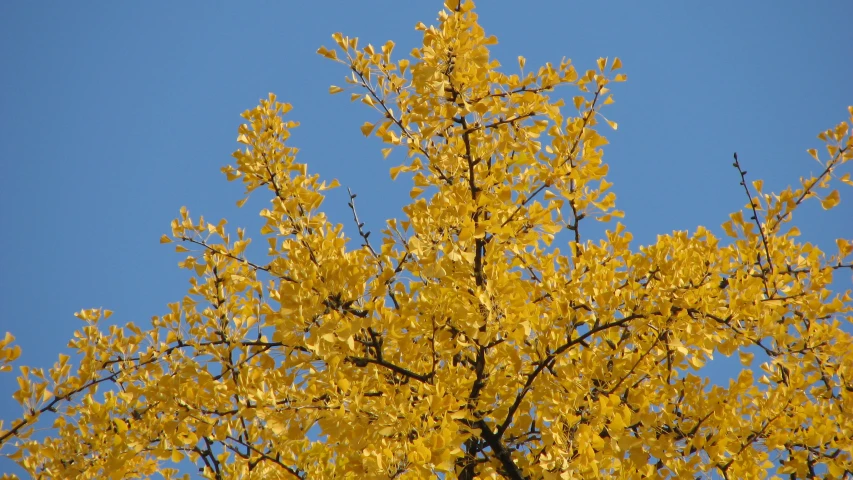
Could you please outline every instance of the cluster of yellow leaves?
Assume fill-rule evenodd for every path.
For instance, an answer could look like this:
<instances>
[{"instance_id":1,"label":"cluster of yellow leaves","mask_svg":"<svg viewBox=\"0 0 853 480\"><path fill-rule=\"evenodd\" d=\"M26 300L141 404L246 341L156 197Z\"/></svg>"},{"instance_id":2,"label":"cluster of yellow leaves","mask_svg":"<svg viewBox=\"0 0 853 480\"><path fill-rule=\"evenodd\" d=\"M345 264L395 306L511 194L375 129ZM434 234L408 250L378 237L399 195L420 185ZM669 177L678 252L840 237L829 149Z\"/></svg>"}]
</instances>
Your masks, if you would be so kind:
<instances>
[{"instance_id":1,"label":"cluster of yellow leaves","mask_svg":"<svg viewBox=\"0 0 853 480\"><path fill-rule=\"evenodd\" d=\"M5 337L0 342L0 372L4 372L12 370L10 364L20 356L21 351L20 347L11 345L15 338L11 333L6 332Z\"/></svg>"},{"instance_id":2,"label":"cluster of yellow leaves","mask_svg":"<svg viewBox=\"0 0 853 480\"><path fill-rule=\"evenodd\" d=\"M825 472L831 479L853 476L853 344L850 294L830 291L834 271L850 268L851 241L838 240L839 254L828 258L817 246L796 242L796 227L781 231L803 200L818 196L826 209L838 203L838 191L826 192L853 153L848 122L821 134L830 155L821 174L777 195L763 193L757 181L749 220L739 211L723 226L733 241L724 244L706 228L660 236L655 244L631 250L631 234L619 223L598 242L581 237L583 219L619 217L602 154L607 141L598 130L602 107L613 102L609 84L625 80L619 60L599 59L597 68L580 74L568 60L529 72L518 58L519 74L503 73L487 48L496 41L480 28L471 2L448 1L437 26L418 25L424 44L407 59L392 61L393 42L359 48L357 39L334 34L336 48L318 52L349 67L348 87L330 87L331 94L353 89L352 97L379 113L360 129L388 146L405 148L407 162L391 169L392 178L405 171L413 177L412 200L402 220L390 220L378 244L372 243L351 204L362 243L354 248L319 209L327 185L294 160L298 150L285 144L297 123L282 118L291 108L271 97L243 116L235 165L223 169L229 180L243 180L247 195L263 186L272 194L271 206L261 211L269 261L249 260L245 231L229 234L224 220L213 224L182 211L162 240L189 254L179 265L193 272L189 294L144 328L105 326L106 310L84 310L77 315L87 323L69 344L80 359L75 372L64 354L49 372L23 367L17 398L25 415L0 434L0 446L33 475L54 478L121 478L177 475L162 464L192 460L207 478L543 478L678 478L709 474L727 478L762 478L774 471L803 478ZM746 368L726 386L711 385L703 368L714 355L738 355L746 367L759 358L757 369ZM37 441L30 437L41 415L53 418L51 435ZM0 368L19 356L9 334L0 345ZM559 86L578 90L568 107L550 96ZM562 231L571 237L565 254L553 242Z\"/></svg>"}]
</instances>

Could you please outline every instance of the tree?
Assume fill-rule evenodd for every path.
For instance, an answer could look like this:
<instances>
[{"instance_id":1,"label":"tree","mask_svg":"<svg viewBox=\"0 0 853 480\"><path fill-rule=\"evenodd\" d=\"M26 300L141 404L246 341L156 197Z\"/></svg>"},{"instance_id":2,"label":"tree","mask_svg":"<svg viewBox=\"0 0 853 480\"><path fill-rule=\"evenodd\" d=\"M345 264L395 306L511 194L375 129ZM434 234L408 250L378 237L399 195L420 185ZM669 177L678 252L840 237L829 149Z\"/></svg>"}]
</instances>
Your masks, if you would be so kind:
<instances>
[{"instance_id":1,"label":"tree","mask_svg":"<svg viewBox=\"0 0 853 480\"><path fill-rule=\"evenodd\" d=\"M820 174L778 194L763 193L761 181L748 182L736 154L734 161L749 203L722 226L730 240L722 241L706 228L660 236L655 244L632 251L630 233L618 222L599 242L581 236L584 224L620 217L603 162L601 125L601 108L613 102L610 83L625 80L619 60L599 59L596 69L579 74L569 60L528 72L519 57L520 74L504 74L489 55L490 38L478 24L472 3L449 0L436 28L419 24L424 44L407 60L392 61L393 42L359 48L357 39L335 34L336 48L317 52L348 67L351 96L378 111L378 119L360 128L387 143L386 158L398 146L409 157L390 174L411 173L413 199L402 220L390 220L378 242L360 221L352 193L350 205L360 241L355 245L320 210L324 190L337 186L309 173L286 140L297 123L283 118L290 108L272 95L243 116L235 165L222 169L229 180L242 180L248 194L260 189L271 193L271 206L261 212L270 260L249 259L245 230L226 233L226 223L193 219L185 208L161 241L189 254L180 265L194 273L189 294L146 327L107 325L108 309L83 310L76 315L86 323L69 344L80 357L75 367L66 354L48 371L23 367L16 397L26 412L0 432L0 445L36 478L116 478L178 475L161 464L191 459L208 478L633 478L684 477L761 478L773 472L797 477L853 477L853 337L848 330L853 304L849 293L832 293L833 272L849 268L853 242L839 238L835 256L798 240L792 217L803 202L816 197L827 210L840 201L834 182L853 183L841 167L853 157L848 122L820 134L827 147ZM709 385L702 368L713 355L738 355L745 367L726 387ZM0 344L0 365L7 371L20 353L9 333ZM568 106L548 95L559 86L578 89ZM36 426L52 420L50 436L31 439ZM560 233L570 237L565 252L553 243Z\"/></svg>"}]
</instances>

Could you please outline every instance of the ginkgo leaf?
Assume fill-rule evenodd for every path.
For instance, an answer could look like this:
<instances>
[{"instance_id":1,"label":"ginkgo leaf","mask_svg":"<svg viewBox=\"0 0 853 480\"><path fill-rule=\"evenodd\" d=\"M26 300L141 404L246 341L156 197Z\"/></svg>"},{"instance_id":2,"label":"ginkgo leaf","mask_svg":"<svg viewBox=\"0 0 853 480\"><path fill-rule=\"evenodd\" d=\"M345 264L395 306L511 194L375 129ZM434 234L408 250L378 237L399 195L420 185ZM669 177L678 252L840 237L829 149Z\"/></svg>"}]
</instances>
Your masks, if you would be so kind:
<instances>
[{"instance_id":1,"label":"ginkgo leaf","mask_svg":"<svg viewBox=\"0 0 853 480\"><path fill-rule=\"evenodd\" d=\"M812 149L807 150L807 151L813 158L819 162L820 162L817 149L812 148Z\"/></svg>"},{"instance_id":2,"label":"ginkgo leaf","mask_svg":"<svg viewBox=\"0 0 853 480\"><path fill-rule=\"evenodd\" d=\"M337 55L335 51L334 50L330 50L324 47L320 47L317 51L317 53L325 57L330 59L335 60L337 59Z\"/></svg>"},{"instance_id":3,"label":"ginkgo leaf","mask_svg":"<svg viewBox=\"0 0 853 480\"><path fill-rule=\"evenodd\" d=\"M821 200L821 204L824 209L827 210L831 209L838 205L840 201L840 196L838 190L833 190Z\"/></svg>"},{"instance_id":4,"label":"ginkgo leaf","mask_svg":"<svg viewBox=\"0 0 853 480\"><path fill-rule=\"evenodd\" d=\"M610 69L612 71L622 68L622 63L620 57L615 57Z\"/></svg>"},{"instance_id":5,"label":"ginkgo leaf","mask_svg":"<svg viewBox=\"0 0 853 480\"><path fill-rule=\"evenodd\" d=\"M115 425L117 433L121 434L127 431L128 429L127 423L124 420L120 419L115 419L113 421Z\"/></svg>"},{"instance_id":6,"label":"ginkgo leaf","mask_svg":"<svg viewBox=\"0 0 853 480\"><path fill-rule=\"evenodd\" d=\"M836 244L839 250L839 254L841 258L847 257L853 250L853 241L849 240L841 239L836 239Z\"/></svg>"}]
</instances>

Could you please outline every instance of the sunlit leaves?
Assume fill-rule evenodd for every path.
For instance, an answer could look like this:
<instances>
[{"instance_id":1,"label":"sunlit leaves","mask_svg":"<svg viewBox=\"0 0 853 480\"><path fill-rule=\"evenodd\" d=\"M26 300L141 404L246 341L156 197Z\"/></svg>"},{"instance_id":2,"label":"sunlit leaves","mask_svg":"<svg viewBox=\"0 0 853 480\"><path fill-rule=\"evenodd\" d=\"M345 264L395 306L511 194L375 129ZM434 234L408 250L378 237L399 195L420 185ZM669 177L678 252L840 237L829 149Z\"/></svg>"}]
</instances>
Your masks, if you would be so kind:
<instances>
[{"instance_id":1,"label":"sunlit leaves","mask_svg":"<svg viewBox=\"0 0 853 480\"><path fill-rule=\"evenodd\" d=\"M840 203L836 181L851 182L841 168L852 156L847 121L820 134L829 155L820 172L779 193L765 193L760 179L744 184L752 199L723 224L724 240L703 227L659 236L653 244L632 247L633 236L621 222L603 153L609 141L600 130L604 108L614 102L611 83L625 80L620 59L599 58L592 69L578 72L569 59L532 68L523 57L506 70L489 53L496 40L479 25L472 2L447 1L437 26L417 25L424 42L408 58L392 59L394 42L359 47L358 39L334 33L334 48L319 48L318 53L347 67L346 87L370 112L360 131L380 141L393 179L412 182L402 219L390 219L384 229L361 221L350 191L351 226L333 225L321 210L325 191L339 185L311 173L289 141L296 122L284 118L292 108L271 95L243 114L233 164L221 169L228 181L240 180L246 189L240 207L256 189L266 193L259 255L245 230L180 211L161 243L173 243L191 280L186 294L144 325L111 325L107 309L86 309L75 314L84 322L69 344L75 356L61 355L50 370L21 367L14 399L22 405L23 417L0 430L0 445L34 477L87 478L175 475L164 465L192 461L207 478L691 478L708 474L731 478L760 478L772 471L807 476L812 470L841 476L851 468L853 421L848 413L853 389L853 338L840 325L851 318L851 295L830 290L836 271L848 268L853 242L839 238L837 256L829 257L816 245L798 242L799 229L791 223L799 206L814 197L827 209ZM706 372L720 357L734 356L742 366L726 385L711 385ZM10 333L0 343L0 370L6 371L21 353ZM588 219L610 222L600 239L589 235ZM36 425L52 428L46 438L30 441Z\"/></svg>"},{"instance_id":2,"label":"sunlit leaves","mask_svg":"<svg viewBox=\"0 0 853 480\"><path fill-rule=\"evenodd\" d=\"M0 342L0 372L10 371L12 367L11 367L10 363L16 360L21 355L21 348L17 345L11 345L15 338L10 332L6 332L4 338Z\"/></svg>"}]
</instances>

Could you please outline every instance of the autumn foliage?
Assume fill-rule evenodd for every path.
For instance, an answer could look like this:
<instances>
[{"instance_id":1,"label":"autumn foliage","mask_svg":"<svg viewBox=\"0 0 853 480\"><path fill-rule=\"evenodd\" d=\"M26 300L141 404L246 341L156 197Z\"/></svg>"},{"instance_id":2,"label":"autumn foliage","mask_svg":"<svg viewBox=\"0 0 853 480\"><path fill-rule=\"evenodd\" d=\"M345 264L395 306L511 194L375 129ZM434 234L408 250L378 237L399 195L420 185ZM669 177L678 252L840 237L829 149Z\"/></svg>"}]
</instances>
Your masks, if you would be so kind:
<instances>
[{"instance_id":1,"label":"autumn foliage","mask_svg":"<svg viewBox=\"0 0 853 480\"><path fill-rule=\"evenodd\" d=\"M725 239L704 228L662 235L651 245L630 249L631 234L620 224L603 157L603 129L616 128L601 112L612 101L611 84L625 80L619 59L600 59L593 70L578 71L568 59L538 68L500 66L489 54L490 38L478 24L472 3L448 1L436 27L418 24L424 42L408 59L392 60L393 41L377 48L335 33L335 46L318 52L350 70L344 86L331 88L367 105L374 113L360 130L383 141L386 158L397 148L407 160L390 171L412 179L411 204L376 237L360 222L353 194L351 240L320 211L324 191L337 185L310 174L287 139L297 122L284 119L290 107L272 95L242 117L234 165L223 169L228 178L271 197L260 233L268 258L248 258L246 231L192 217L184 207L163 241L188 254L179 265L193 273L188 294L146 325L111 326L107 309L83 310L76 315L85 323L69 344L76 357L62 356L49 370L22 367L16 397L24 416L0 427L0 450L38 478L128 478L177 475L176 464L191 461L207 478L530 478L763 478L771 476L853 478L853 347L850 292L834 293L829 284L851 268L852 241L840 238L829 253L799 240L792 222L799 207L814 198L828 209L840 202L835 183L853 184L842 166L853 157L849 120L820 134L827 153L811 152L820 163L819 174L779 193L764 193L761 182L742 179L747 206L724 222ZM745 367L725 385L711 384L705 364L714 356L737 356ZM9 333L0 344L0 365L8 371L20 352ZM611 222L604 239L585 238L584 226L593 221Z\"/></svg>"}]
</instances>

